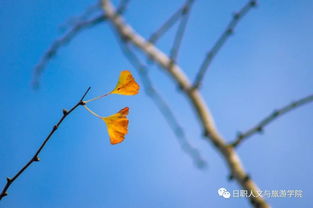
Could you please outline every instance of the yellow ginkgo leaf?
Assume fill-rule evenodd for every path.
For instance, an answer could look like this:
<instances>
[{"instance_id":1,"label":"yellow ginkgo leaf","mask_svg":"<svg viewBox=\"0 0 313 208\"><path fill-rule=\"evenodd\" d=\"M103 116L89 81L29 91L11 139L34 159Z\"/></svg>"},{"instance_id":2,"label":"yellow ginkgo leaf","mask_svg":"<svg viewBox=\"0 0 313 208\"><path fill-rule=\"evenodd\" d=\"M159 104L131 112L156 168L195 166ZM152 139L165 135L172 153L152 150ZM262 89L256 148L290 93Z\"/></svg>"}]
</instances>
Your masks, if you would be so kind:
<instances>
[{"instance_id":1,"label":"yellow ginkgo leaf","mask_svg":"<svg viewBox=\"0 0 313 208\"><path fill-rule=\"evenodd\" d=\"M126 107L122 109L117 113L107 117L102 117L102 120L106 123L111 144L117 144L123 141L124 140L124 136L128 133L128 120L126 116L128 115L129 109L130 108Z\"/></svg>"},{"instance_id":2,"label":"yellow ginkgo leaf","mask_svg":"<svg viewBox=\"0 0 313 208\"><path fill-rule=\"evenodd\" d=\"M132 75L130 71L125 70L120 73L120 76L117 84L115 88L111 93L113 94L130 95L134 95L138 94L140 88L139 86Z\"/></svg>"}]
</instances>

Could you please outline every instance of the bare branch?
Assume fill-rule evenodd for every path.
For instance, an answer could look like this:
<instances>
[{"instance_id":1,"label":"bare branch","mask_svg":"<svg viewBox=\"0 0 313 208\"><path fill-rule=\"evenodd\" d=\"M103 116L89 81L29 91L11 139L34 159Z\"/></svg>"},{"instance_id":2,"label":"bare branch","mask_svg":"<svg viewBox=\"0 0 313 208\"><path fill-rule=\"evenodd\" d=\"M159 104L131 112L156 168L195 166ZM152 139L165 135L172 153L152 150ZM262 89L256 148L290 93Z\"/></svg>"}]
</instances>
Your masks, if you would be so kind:
<instances>
[{"instance_id":1,"label":"bare branch","mask_svg":"<svg viewBox=\"0 0 313 208\"><path fill-rule=\"evenodd\" d=\"M83 100L89 91L90 89L90 87L89 87L84 94L80 100L68 111L64 109L63 111L63 115L60 119L53 127L50 132L41 145L37 150L30 160L11 178L7 177L7 181L0 194L0 200L4 197L8 195L7 191L9 188L20 175L34 162L39 162L40 160L38 156L47 143L66 117L70 114L79 106L84 104Z\"/></svg>"},{"instance_id":2,"label":"bare branch","mask_svg":"<svg viewBox=\"0 0 313 208\"><path fill-rule=\"evenodd\" d=\"M129 61L137 70L143 83L146 94L152 99L154 103L160 111L168 123L168 124L173 131L181 147L193 160L195 164L198 168L203 168L207 166L206 162L201 156L198 150L189 143L185 133L181 125L168 104L158 91L155 89L149 76L147 67L143 64L127 43L121 39L120 44L123 52L126 57Z\"/></svg>"},{"instance_id":3,"label":"bare branch","mask_svg":"<svg viewBox=\"0 0 313 208\"><path fill-rule=\"evenodd\" d=\"M119 7L118 5L117 12L119 14L123 14L127 8L130 1L131 0L120 0ZM101 6L101 1L99 2L100 4Z\"/></svg>"},{"instance_id":4,"label":"bare branch","mask_svg":"<svg viewBox=\"0 0 313 208\"><path fill-rule=\"evenodd\" d=\"M268 125L273 121L277 119L283 115L299 107L309 103L313 101L313 94L308 96L307 96L289 104L285 106L280 109L276 110L263 119L257 124L253 127L242 133L239 133L237 137L234 142L230 144L234 147L236 147L243 142L243 141L257 133L259 133L263 132L264 128Z\"/></svg>"},{"instance_id":5,"label":"bare branch","mask_svg":"<svg viewBox=\"0 0 313 208\"><path fill-rule=\"evenodd\" d=\"M100 8L101 2L96 3L98 4L93 5L86 10L80 17L74 18L76 19L74 23L75 23L68 31L59 38L54 41L45 53L44 53L39 62L34 68L34 73L32 83L33 88L38 88L39 86L40 81L39 80L42 73L44 69L48 63L57 53L60 48L70 42L79 32L83 31L83 30L94 26L106 20L105 14L101 14L91 18L87 19L92 13L96 11L97 8ZM118 14L122 14L126 9L128 5L129 1L130 0L121 0L118 8L117 11Z\"/></svg>"},{"instance_id":6,"label":"bare branch","mask_svg":"<svg viewBox=\"0 0 313 208\"><path fill-rule=\"evenodd\" d=\"M179 20L185 7L185 3L183 6L176 11L161 25L159 29L155 30L157 31L153 33L152 34L149 39L148 37L149 42L154 43L166 32Z\"/></svg>"},{"instance_id":7,"label":"bare branch","mask_svg":"<svg viewBox=\"0 0 313 208\"><path fill-rule=\"evenodd\" d=\"M133 30L129 25L125 23L124 19L116 13L114 8L109 0L102 0L102 7L108 19L112 24L120 35L125 38L131 43L138 48L145 54L157 63L169 73L173 79L180 87L182 91L190 101L200 120L206 136L207 140L211 142L221 154L226 162L234 178L241 186L244 189L252 192L254 196L250 197L249 199L252 205L256 207L260 207L264 208L269 206L265 200L260 197L256 197L259 191L257 186L245 171L235 150L232 146L226 144L225 140L219 133L215 126L213 118L203 98L197 89L192 89L191 83L182 70L177 64L172 64L170 58L156 47Z\"/></svg>"},{"instance_id":8,"label":"bare branch","mask_svg":"<svg viewBox=\"0 0 313 208\"><path fill-rule=\"evenodd\" d=\"M180 47L185 31L189 17L189 16L193 2L195 1L193 0L187 0L184 7L182 11L182 18L179 25L178 29L176 33L172 48L171 49L170 53L170 57L173 62L176 62L176 58L177 58Z\"/></svg>"},{"instance_id":9,"label":"bare branch","mask_svg":"<svg viewBox=\"0 0 313 208\"><path fill-rule=\"evenodd\" d=\"M105 16L102 14L88 20L79 22L76 24L63 35L52 43L52 44L49 48L44 54L41 58L39 62L34 68L34 73L32 82L32 86L36 88L40 87L39 86L39 81L41 74L48 63L56 54L61 47L64 46L74 38L77 34L83 30L96 25L101 22L105 21Z\"/></svg>"},{"instance_id":10,"label":"bare branch","mask_svg":"<svg viewBox=\"0 0 313 208\"><path fill-rule=\"evenodd\" d=\"M74 25L79 24L81 22L83 22L90 18L91 16L92 15L101 8L101 3L99 0L97 3L88 7L80 16L76 17L72 17L62 25L61 26L60 28L63 30L66 30Z\"/></svg>"},{"instance_id":11,"label":"bare branch","mask_svg":"<svg viewBox=\"0 0 313 208\"><path fill-rule=\"evenodd\" d=\"M221 35L207 54L201 65L199 70L196 76L193 86L194 88L198 88L200 86L203 79L213 59L232 34L234 33L235 28L240 21L250 10L252 8L256 6L256 0L249 0L239 11L233 15L233 17L227 26L225 30Z\"/></svg>"}]
</instances>

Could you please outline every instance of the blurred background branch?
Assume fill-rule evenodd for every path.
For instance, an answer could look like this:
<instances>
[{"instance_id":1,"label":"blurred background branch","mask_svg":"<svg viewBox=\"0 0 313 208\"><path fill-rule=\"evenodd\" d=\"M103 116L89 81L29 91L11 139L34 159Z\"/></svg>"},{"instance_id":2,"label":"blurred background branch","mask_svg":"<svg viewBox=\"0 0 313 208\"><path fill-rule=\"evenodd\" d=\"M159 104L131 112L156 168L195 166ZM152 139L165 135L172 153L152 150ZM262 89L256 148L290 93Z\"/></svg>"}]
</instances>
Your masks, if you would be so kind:
<instances>
[{"instance_id":1,"label":"blurred background branch","mask_svg":"<svg viewBox=\"0 0 313 208\"><path fill-rule=\"evenodd\" d=\"M105 19L104 15L100 13L100 15L91 18L87 20L83 20L76 23L71 27L60 37L54 41L48 49L43 55L36 66L34 68L34 73L32 82L32 86L35 88L39 88L41 74L48 63L57 53L60 48L64 46L72 40L79 32L83 31L83 30L96 25L104 21Z\"/></svg>"},{"instance_id":2,"label":"blurred background branch","mask_svg":"<svg viewBox=\"0 0 313 208\"><path fill-rule=\"evenodd\" d=\"M249 0L239 11L234 14L231 20L224 31L214 44L213 46L208 52L204 59L196 76L193 86L194 88L198 88L200 86L203 79L212 61L219 51L234 32L235 28L242 19L251 9L252 8L256 6L256 0Z\"/></svg>"},{"instance_id":3,"label":"blurred background branch","mask_svg":"<svg viewBox=\"0 0 313 208\"><path fill-rule=\"evenodd\" d=\"M66 22L62 28L66 29L66 32L54 41L50 46L43 54L43 55L37 64L34 68L32 84L33 88L38 88L40 84L40 77L46 66L57 53L60 49L60 48L64 46L68 43L74 38L81 32L86 29L90 28L99 24L100 23L105 21L106 19L105 15L100 10L101 3L100 1L95 4L87 8L80 16L73 18ZM130 0L121 0L117 10L117 14L122 14L126 9Z\"/></svg>"},{"instance_id":4,"label":"blurred background branch","mask_svg":"<svg viewBox=\"0 0 313 208\"><path fill-rule=\"evenodd\" d=\"M242 143L242 142L255 134L263 132L265 127L275 120L287 113L295 109L311 102L313 102L313 96L312 94L291 103L277 110L275 110L270 114L263 119L261 121L251 128L243 132L238 133L238 134L237 138L230 144L234 147L236 147Z\"/></svg>"}]
</instances>

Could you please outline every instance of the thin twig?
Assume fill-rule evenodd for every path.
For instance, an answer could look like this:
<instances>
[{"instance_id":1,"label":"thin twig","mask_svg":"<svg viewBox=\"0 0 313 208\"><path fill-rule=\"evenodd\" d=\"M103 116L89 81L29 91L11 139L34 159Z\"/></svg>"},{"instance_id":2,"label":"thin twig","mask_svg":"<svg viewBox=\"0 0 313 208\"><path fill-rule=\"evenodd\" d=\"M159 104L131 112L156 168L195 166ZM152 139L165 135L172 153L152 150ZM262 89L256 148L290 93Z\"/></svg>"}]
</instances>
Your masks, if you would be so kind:
<instances>
[{"instance_id":1,"label":"thin twig","mask_svg":"<svg viewBox=\"0 0 313 208\"><path fill-rule=\"evenodd\" d=\"M313 94L308 96L307 96L289 104L285 106L280 109L276 110L263 119L257 124L253 127L242 133L238 133L238 135L234 142L230 144L234 147L236 147L243 142L243 141L257 133L262 133L265 127L273 121L277 119L283 115L299 107L309 103L313 101Z\"/></svg>"},{"instance_id":2,"label":"thin twig","mask_svg":"<svg viewBox=\"0 0 313 208\"><path fill-rule=\"evenodd\" d=\"M150 43L154 43L166 32L179 20L185 7L185 3L184 5L172 14L157 30L153 33L152 34L148 39Z\"/></svg>"},{"instance_id":3,"label":"thin twig","mask_svg":"<svg viewBox=\"0 0 313 208\"><path fill-rule=\"evenodd\" d=\"M202 63L194 81L193 88L197 88L200 86L203 79L213 59L232 34L234 33L235 28L240 21L250 10L252 8L256 6L256 0L249 0L238 12L234 14L231 20L228 24L225 30L218 39L213 46L209 51L206 56Z\"/></svg>"},{"instance_id":4,"label":"thin twig","mask_svg":"<svg viewBox=\"0 0 313 208\"><path fill-rule=\"evenodd\" d=\"M155 88L153 85L151 80L148 74L148 70L146 65L140 61L139 57L135 53L130 47L127 42L126 42L121 39L120 44L123 52L125 56L129 61L137 70L143 83L146 94L152 99L154 103L160 111L168 123L168 124L173 131L181 147L193 160L195 165L199 168L203 168L207 166L206 161L202 157L198 150L189 143L183 128L179 123L178 119L176 117L168 104L165 100Z\"/></svg>"},{"instance_id":5,"label":"thin twig","mask_svg":"<svg viewBox=\"0 0 313 208\"><path fill-rule=\"evenodd\" d=\"M58 122L54 125L52 129L41 145L37 150L30 160L11 178L7 177L7 181L1 192L0 196L0 200L4 197L8 195L7 191L9 188L18 177L34 162L39 162L39 157L38 157L40 153L50 139L51 137L61 124L66 117L71 113L79 106L84 104L83 100L89 91L90 89L90 87L89 87L84 94L80 100L68 111L64 109L63 111L63 115Z\"/></svg>"},{"instance_id":6,"label":"thin twig","mask_svg":"<svg viewBox=\"0 0 313 208\"><path fill-rule=\"evenodd\" d=\"M52 43L52 44L49 48L44 54L41 58L39 62L34 68L34 73L32 82L32 86L35 88L39 88L39 81L41 74L43 71L48 62L53 58L61 47L66 45L66 43L70 42L76 35L84 29L91 27L105 20L105 16L102 14L85 21L79 22L76 24L63 35Z\"/></svg>"},{"instance_id":7,"label":"thin twig","mask_svg":"<svg viewBox=\"0 0 313 208\"><path fill-rule=\"evenodd\" d=\"M76 17L72 17L67 21L63 24L62 23L61 27L60 27L62 31L67 29L71 27L73 26L71 25L75 25L85 21L89 19L95 12L101 8L101 1L98 1L97 3L88 7L80 16Z\"/></svg>"},{"instance_id":8,"label":"thin twig","mask_svg":"<svg viewBox=\"0 0 313 208\"><path fill-rule=\"evenodd\" d=\"M127 8L130 1L131 0L121 0L117 9L117 13L119 14L123 14Z\"/></svg>"},{"instance_id":9,"label":"thin twig","mask_svg":"<svg viewBox=\"0 0 313 208\"><path fill-rule=\"evenodd\" d=\"M38 88L40 83L40 77L44 69L50 60L56 55L60 48L70 42L73 38L77 36L77 34L85 29L92 27L106 20L105 14L101 14L91 18L87 19L86 18L90 16L92 12L97 11L93 8L97 8L97 7L102 4L100 2L95 5L91 6L93 7L87 9L81 16L76 19L80 20L71 28L59 38L54 41L48 49L43 55L38 63L34 68L34 73L32 83L33 88ZM126 9L129 2L129 0L121 0L118 8L117 9L117 14L122 14Z\"/></svg>"},{"instance_id":10,"label":"thin twig","mask_svg":"<svg viewBox=\"0 0 313 208\"><path fill-rule=\"evenodd\" d=\"M171 57L172 62L176 62L176 61L183 37L184 36L191 9L194 0L187 0L181 14L182 15L181 18L180 23L177 30L175 37L170 53L170 59Z\"/></svg>"}]
</instances>

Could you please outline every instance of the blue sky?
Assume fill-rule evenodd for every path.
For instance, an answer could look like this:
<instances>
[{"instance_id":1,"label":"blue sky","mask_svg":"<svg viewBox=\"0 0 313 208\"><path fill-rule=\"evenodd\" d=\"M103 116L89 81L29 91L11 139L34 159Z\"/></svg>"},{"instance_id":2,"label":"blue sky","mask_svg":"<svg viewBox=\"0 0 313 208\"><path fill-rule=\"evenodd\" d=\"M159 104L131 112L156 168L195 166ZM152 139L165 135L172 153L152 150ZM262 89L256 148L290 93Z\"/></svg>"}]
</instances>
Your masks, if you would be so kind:
<instances>
[{"instance_id":1,"label":"blue sky","mask_svg":"<svg viewBox=\"0 0 313 208\"><path fill-rule=\"evenodd\" d=\"M65 121L40 155L41 162L33 165L12 185L8 196L0 203L0 207L10 208L99 207L123 208L128 207L230 207L249 207L247 200L234 198L226 200L217 196L217 188L224 187L231 191L240 188L236 183L227 181L228 170L220 156L202 137L202 130L190 104L166 73L157 67L151 67L149 72L157 88L170 103L192 144L197 147L209 165L205 170L197 169L188 156L180 148L173 133L158 110L144 92L132 97L114 95L90 104L91 108L101 115L111 115L126 106L130 107L129 135L121 145L110 146L105 124L81 108L76 111ZM50 62L42 76L40 90L32 90L31 85L33 67L53 40L61 34L60 26L71 17L78 15L94 2L84 0L52 1L30 1L22 0L18 2L3 0L0 4L0 58L1 115L0 126L0 187L4 185L5 177L13 175L32 155L60 116L63 108L71 108L89 85L93 88L87 98L102 94L112 89L121 70L130 69L141 84L135 69L123 57L111 27L107 24L101 24L80 34L69 44L60 50L56 57ZM259 6L248 14L239 25L234 34L216 57L205 79L201 90L215 118L218 129L229 142L236 136L236 132L248 129L273 110L313 92L313 38L313 0L297 1L286 0L282 3L277 1L259 1ZM267 199L273 207L312 207L312 183L313 167L311 163L313 144L312 138L313 106L309 104L289 113L267 127L263 135L254 136L237 149L248 172L262 190L303 189L303 198ZM205 53L224 29L234 11L238 10L246 1L232 0L208 1L200 0L195 3L178 61L186 74L193 80ZM143 36L148 37L183 1L161 1L131 1L125 17ZM157 45L168 53L174 33L172 29Z\"/></svg>"}]
</instances>

